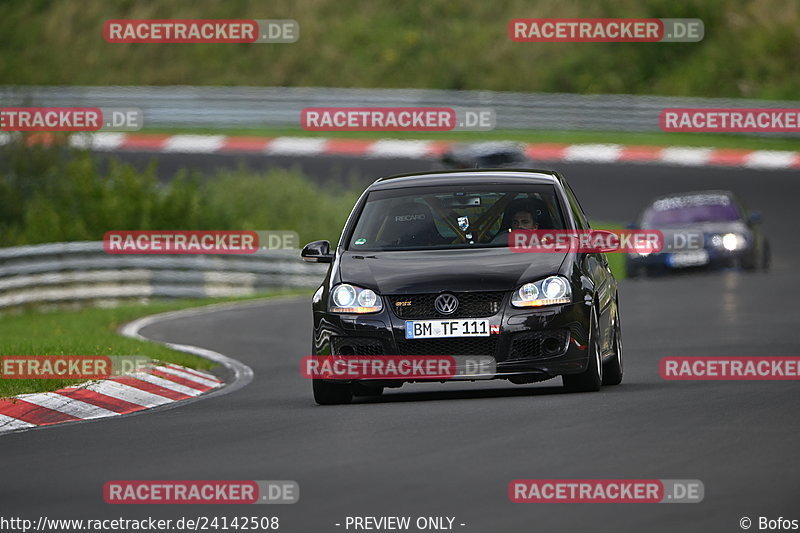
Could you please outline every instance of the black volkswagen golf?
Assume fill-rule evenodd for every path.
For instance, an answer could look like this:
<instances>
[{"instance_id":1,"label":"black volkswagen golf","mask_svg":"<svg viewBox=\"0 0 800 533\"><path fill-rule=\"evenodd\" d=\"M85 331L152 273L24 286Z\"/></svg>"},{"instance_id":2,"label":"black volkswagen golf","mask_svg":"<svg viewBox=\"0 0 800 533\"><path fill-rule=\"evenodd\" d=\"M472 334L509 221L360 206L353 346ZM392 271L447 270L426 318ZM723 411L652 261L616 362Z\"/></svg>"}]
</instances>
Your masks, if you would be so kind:
<instances>
[{"instance_id":1,"label":"black volkswagen golf","mask_svg":"<svg viewBox=\"0 0 800 533\"><path fill-rule=\"evenodd\" d=\"M377 180L361 195L346 223L336 250L331 250L329 241L310 242L300 254L305 261L331 263L327 276L313 298L313 356L491 356L495 362L491 377L519 384L538 382L560 376L567 391L598 391L602 385L616 385L622 381L622 342L616 281L604 254L573 251L518 253L509 248L510 231L523 229L590 230L588 221L574 193L561 175L552 171L480 169L400 175ZM349 403L354 396L380 395L386 387L397 387L410 380L351 380L313 379L314 398L320 404Z\"/></svg>"}]
</instances>

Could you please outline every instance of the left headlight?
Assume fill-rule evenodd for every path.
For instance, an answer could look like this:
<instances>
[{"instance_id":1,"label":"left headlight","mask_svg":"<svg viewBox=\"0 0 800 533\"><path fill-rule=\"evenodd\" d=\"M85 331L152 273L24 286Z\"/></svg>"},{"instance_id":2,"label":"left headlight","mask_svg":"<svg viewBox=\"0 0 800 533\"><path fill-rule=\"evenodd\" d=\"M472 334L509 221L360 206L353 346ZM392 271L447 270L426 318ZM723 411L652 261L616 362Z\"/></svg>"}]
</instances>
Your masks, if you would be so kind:
<instances>
[{"instance_id":1,"label":"left headlight","mask_svg":"<svg viewBox=\"0 0 800 533\"><path fill-rule=\"evenodd\" d=\"M357 314L372 313L378 312L382 310L382 302L380 297L372 290L359 287L348 284L342 284L335 286L331 293L331 300L329 308L331 312L342 313L353 313Z\"/></svg>"},{"instance_id":2,"label":"left headlight","mask_svg":"<svg viewBox=\"0 0 800 533\"><path fill-rule=\"evenodd\" d=\"M723 248L728 251L736 251L734 250L745 248L747 243L747 239L743 234L732 233L720 234L716 234L711 237L711 243L714 248Z\"/></svg>"},{"instance_id":3,"label":"left headlight","mask_svg":"<svg viewBox=\"0 0 800 533\"><path fill-rule=\"evenodd\" d=\"M514 291L511 301L512 305L516 307L536 307L557 304L570 303L572 300L571 288L568 280L560 276L551 276L542 280L532 283L526 283L518 289Z\"/></svg>"}]
</instances>

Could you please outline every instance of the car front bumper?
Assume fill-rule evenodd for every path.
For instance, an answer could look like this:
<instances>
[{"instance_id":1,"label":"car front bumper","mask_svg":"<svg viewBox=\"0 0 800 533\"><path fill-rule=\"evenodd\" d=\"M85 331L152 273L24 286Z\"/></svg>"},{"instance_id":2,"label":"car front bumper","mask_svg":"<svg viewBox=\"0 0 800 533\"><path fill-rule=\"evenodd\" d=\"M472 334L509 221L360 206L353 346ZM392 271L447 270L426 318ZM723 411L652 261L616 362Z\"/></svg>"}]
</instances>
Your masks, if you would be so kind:
<instances>
[{"instance_id":1,"label":"car front bumper","mask_svg":"<svg viewBox=\"0 0 800 533\"><path fill-rule=\"evenodd\" d=\"M316 311L314 315L314 355L349 355L372 356L392 355L407 356L438 355L461 356L492 356L496 363L496 371L493 376L483 376L477 379L496 378L509 378L524 381L537 381L565 374L581 373L586 369L589 359L589 338L590 306L582 302L527 309L513 308L506 301L499 312L486 318L491 325L499 325L499 331L486 337L467 337L424 339L405 339L406 320L398 317L386 307L379 313L367 315L350 315ZM421 378L402 381L429 381ZM428 320L437 318L427 317L414 320ZM460 380L471 378L459 376Z\"/></svg>"},{"instance_id":2,"label":"car front bumper","mask_svg":"<svg viewBox=\"0 0 800 533\"><path fill-rule=\"evenodd\" d=\"M641 256L637 254L629 254L628 257L629 264L651 269L660 269L674 271L680 271L692 269L709 269L732 268L740 267L746 259L750 257L753 253L752 249L746 248L731 251L716 249L706 249L708 256L707 261L701 264L679 265L673 264L670 259L671 253L656 253L645 256Z\"/></svg>"}]
</instances>

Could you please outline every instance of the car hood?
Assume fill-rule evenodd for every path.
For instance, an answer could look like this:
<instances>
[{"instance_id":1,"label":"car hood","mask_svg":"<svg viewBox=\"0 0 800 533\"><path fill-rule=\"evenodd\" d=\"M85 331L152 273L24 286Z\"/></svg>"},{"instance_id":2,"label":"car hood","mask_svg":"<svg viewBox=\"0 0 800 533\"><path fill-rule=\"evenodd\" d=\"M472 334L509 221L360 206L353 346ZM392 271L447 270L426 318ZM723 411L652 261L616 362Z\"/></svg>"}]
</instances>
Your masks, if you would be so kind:
<instances>
[{"instance_id":1,"label":"car hood","mask_svg":"<svg viewBox=\"0 0 800 533\"><path fill-rule=\"evenodd\" d=\"M339 271L342 282L349 283L375 289L381 294L406 294L447 291L510 291L525 283L557 273L567 254L561 253L515 253L504 247L482 249L375 252L356 253L344 251L339 260Z\"/></svg>"}]
</instances>

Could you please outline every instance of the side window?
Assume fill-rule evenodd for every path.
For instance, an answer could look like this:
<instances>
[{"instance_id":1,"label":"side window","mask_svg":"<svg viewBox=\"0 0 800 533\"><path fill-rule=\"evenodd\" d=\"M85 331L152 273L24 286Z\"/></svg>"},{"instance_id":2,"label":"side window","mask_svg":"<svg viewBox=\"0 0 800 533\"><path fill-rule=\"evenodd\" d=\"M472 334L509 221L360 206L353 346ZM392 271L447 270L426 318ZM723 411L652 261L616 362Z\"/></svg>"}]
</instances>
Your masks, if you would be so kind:
<instances>
[{"instance_id":1,"label":"side window","mask_svg":"<svg viewBox=\"0 0 800 533\"><path fill-rule=\"evenodd\" d=\"M574 218L578 227L577 229L591 229L582 209L574 193L568 183L564 182L566 195Z\"/></svg>"}]
</instances>

